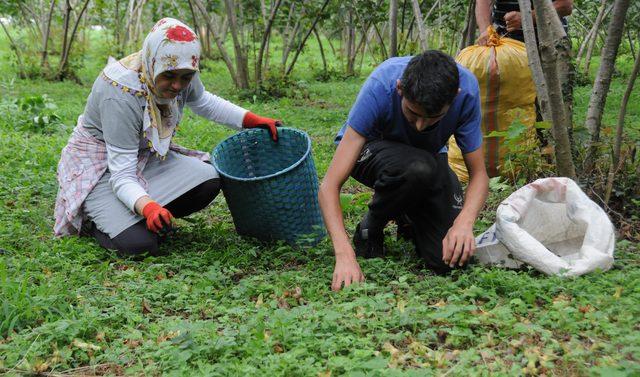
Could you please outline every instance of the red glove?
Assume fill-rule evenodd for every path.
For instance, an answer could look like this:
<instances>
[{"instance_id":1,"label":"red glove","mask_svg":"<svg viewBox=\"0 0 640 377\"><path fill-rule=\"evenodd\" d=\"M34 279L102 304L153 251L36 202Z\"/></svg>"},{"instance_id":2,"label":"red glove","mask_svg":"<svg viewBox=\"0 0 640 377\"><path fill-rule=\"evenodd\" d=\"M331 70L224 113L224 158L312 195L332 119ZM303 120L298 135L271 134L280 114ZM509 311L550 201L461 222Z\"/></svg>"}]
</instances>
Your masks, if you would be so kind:
<instances>
[{"instance_id":1,"label":"red glove","mask_svg":"<svg viewBox=\"0 0 640 377\"><path fill-rule=\"evenodd\" d=\"M270 133L273 140L276 141L278 140L277 127L282 125L281 121L269 118L259 116L251 112L247 112L243 119L243 127L246 128L257 128L255 127L267 128Z\"/></svg>"},{"instance_id":2,"label":"red glove","mask_svg":"<svg viewBox=\"0 0 640 377\"><path fill-rule=\"evenodd\" d=\"M153 201L148 203L143 207L142 214L146 219L146 224L148 229L153 232L158 233L165 226L170 226L172 222L173 216L170 211L165 208L161 206L156 202Z\"/></svg>"}]
</instances>

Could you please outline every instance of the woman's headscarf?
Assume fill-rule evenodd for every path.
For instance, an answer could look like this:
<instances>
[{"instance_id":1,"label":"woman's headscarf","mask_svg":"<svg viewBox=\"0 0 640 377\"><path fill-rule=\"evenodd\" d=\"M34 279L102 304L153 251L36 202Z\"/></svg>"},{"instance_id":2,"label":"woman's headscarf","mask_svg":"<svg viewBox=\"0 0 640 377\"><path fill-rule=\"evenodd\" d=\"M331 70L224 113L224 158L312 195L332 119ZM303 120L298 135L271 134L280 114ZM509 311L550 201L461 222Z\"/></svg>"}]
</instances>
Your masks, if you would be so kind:
<instances>
[{"instance_id":1,"label":"woman's headscarf","mask_svg":"<svg viewBox=\"0 0 640 377\"><path fill-rule=\"evenodd\" d=\"M180 114L177 103L179 96L172 99L166 99L158 97L155 81L158 75L166 71L185 69L198 71L201 49L197 36L188 26L173 18L163 18L156 23L144 41L142 50L126 57L117 62L110 63L103 71L103 76L124 91L137 96L144 96L147 104L143 119L143 131L152 148L161 156L165 156L169 148L171 137L179 121ZM157 105L165 106L170 111L163 117Z\"/></svg>"}]
</instances>

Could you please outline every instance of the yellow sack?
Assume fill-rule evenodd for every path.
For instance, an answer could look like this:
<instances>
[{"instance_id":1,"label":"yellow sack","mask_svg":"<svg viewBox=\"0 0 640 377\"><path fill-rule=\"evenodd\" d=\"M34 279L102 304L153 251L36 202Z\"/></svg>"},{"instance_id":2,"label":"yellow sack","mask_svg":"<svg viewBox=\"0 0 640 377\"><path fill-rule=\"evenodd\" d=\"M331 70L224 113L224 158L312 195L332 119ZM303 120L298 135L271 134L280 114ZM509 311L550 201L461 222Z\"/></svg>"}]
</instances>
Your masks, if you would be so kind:
<instances>
[{"instance_id":1,"label":"yellow sack","mask_svg":"<svg viewBox=\"0 0 640 377\"><path fill-rule=\"evenodd\" d=\"M461 183L467 183L469 178L465 163L460 149L455 140L454 136L451 136L448 143L448 161L449 165L456 175Z\"/></svg>"},{"instance_id":2,"label":"yellow sack","mask_svg":"<svg viewBox=\"0 0 640 377\"><path fill-rule=\"evenodd\" d=\"M523 124L533 128L535 124L535 106L536 90L528 63L526 48L523 42L507 38L502 38L489 26L489 36L487 46L474 45L466 48L458 54L456 61L471 71L476 77L479 83L481 99L482 123L481 128L485 137L484 142L485 160L490 177L500 175L500 169L505 160L506 148L502 144L503 138L493 137L485 138L493 131L506 131L517 116ZM452 136L449 142L449 164L462 182L466 182L468 177L461 153ZM531 132L533 138L536 132Z\"/></svg>"}]
</instances>

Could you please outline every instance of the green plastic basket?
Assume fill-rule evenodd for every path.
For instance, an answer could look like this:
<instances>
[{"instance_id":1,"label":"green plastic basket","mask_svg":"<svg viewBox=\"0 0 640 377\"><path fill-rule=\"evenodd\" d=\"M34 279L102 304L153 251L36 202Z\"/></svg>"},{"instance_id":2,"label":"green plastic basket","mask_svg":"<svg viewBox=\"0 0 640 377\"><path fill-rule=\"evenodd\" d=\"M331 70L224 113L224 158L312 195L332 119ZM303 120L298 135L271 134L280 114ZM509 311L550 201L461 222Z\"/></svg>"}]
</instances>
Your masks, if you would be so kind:
<instances>
[{"instance_id":1,"label":"green plastic basket","mask_svg":"<svg viewBox=\"0 0 640 377\"><path fill-rule=\"evenodd\" d=\"M278 131L278 142L273 142L268 131L263 129L252 129L238 133L224 140L212 151L212 160L222 179L222 189L234 221L237 233L264 241L283 240L290 244L316 244L326 235L318 202L318 179L311 152L311 140L305 132L290 128L280 127Z\"/></svg>"}]
</instances>

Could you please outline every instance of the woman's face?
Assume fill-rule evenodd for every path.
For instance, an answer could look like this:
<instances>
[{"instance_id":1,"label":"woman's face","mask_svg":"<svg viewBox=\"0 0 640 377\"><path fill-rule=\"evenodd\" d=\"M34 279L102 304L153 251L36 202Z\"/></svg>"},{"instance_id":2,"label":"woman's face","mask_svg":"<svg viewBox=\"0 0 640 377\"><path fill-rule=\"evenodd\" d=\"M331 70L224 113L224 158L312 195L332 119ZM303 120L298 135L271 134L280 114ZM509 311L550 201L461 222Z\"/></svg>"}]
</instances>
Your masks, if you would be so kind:
<instances>
[{"instance_id":1,"label":"woman's face","mask_svg":"<svg viewBox=\"0 0 640 377\"><path fill-rule=\"evenodd\" d=\"M186 88L189 84L196 72L197 71L186 69L177 69L179 70L166 71L159 74L155 80L155 85L158 96L167 99L173 99L178 95L180 91Z\"/></svg>"}]
</instances>

